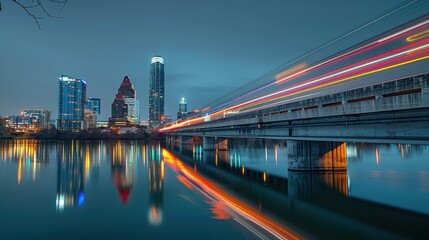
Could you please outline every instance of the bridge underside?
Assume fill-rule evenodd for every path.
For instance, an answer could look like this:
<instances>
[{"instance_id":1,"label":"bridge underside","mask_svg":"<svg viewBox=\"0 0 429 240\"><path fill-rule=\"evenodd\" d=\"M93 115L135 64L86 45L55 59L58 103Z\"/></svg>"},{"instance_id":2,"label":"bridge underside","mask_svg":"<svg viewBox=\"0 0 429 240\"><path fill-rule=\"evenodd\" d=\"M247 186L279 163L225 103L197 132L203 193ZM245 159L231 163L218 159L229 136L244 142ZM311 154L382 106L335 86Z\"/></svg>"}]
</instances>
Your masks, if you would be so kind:
<instances>
[{"instance_id":1,"label":"bridge underside","mask_svg":"<svg viewBox=\"0 0 429 240\"><path fill-rule=\"evenodd\" d=\"M380 113L359 114L308 119L296 120L292 120L284 122L271 122L247 124L233 126L212 128L208 129L199 129L199 131L183 131L175 133L175 135L189 136L235 138L259 138L274 139L297 140L332 141L363 141L361 142L381 141L392 142L404 140L406 141L421 142L429 141L429 108L395 111Z\"/></svg>"}]
</instances>

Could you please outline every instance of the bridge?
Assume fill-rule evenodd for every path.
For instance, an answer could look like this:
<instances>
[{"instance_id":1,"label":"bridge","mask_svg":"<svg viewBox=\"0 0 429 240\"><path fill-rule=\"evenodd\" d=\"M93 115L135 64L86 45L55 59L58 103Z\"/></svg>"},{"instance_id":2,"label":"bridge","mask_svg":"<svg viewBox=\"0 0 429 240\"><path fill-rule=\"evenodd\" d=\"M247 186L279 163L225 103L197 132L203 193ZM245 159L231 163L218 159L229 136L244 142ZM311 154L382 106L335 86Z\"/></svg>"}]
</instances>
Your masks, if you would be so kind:
<instances>
[{"instance_id":1,"label":"bridge","mask_svg":"<svg viewBox=\"0 0 429 240\"><path fill-rule=\"evenodd\" d=\"M319 54L312 53L266 75L260 79L212 105L203 109L200 114L168 124L159 131L166 135L167 143L172 144L176 142L180 144L202 142L204 150L221 150L227 148L228 138L261 138L286 140L288 145L289 170L345 170L346 166L344 141L429 141L429 14L426 13L391 29L352 46L334 41L340 51L333 54L327 50ZM322 143L318 141L330 141L330 143Z\"/></svg>"}]
</instances>

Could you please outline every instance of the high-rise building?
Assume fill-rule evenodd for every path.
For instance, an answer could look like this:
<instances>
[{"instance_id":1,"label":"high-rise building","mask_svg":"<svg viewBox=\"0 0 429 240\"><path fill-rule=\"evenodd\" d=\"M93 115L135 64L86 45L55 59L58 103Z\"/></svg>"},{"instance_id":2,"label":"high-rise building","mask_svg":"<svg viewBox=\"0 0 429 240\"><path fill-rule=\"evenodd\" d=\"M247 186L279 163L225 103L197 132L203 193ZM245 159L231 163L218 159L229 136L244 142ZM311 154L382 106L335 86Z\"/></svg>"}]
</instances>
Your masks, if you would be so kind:
<instances>
[{"instance_id":1,"label":"high-rise building","mask_svg":"<svg viewBox=\"0 0 429 240\"><path fill-rule=\"evenodd\" d=\"M95 98L91 97L87 99L86 103L86 107L84 111L84 113L85 129L92 128L96 128L96 124L98 119L101 112L101 99L99 98Z\"/></svg>"},{"instance_id":2,"label":"high-rise building","mask_svg":"<svg viewBox=\"0 0 429 240\"><path fill-rule=\"evenodd\" d=\"M149 87L149 127L154 128L159 128L162 124L162 120L161 120L164 115L164 90L165 92L164 85L164 64L163 59L159 56L154 56L151 60L151 65Z\"/></svg>"},{"instance_id":3,"label":"high-rise building","mask_svg":"<svg viewBox=\"0 0 429 240\"><path fill-rule=\"evenodd\" d=\"M125 103L128 107L127 120L131 122L133 125L136 124L138 125L140 123L139 112L140 105L139 104L139 100L138 100L134 98L124 98Z\"/></svg>"},{"instance_id":4,"label":"high-rise building","mask_svg":"<svg viewBox=\"0 0 429 240\"><path fill-rule=\"evenodd\" d=\"M21 115L26 116L36 117L38 120L38 128L41 129L49 129L51 124L50 125L51 117L51 111L47 109L25 109L21 114Z\"/></svg>"},{"instance_id":5,"label":"high-rise building","mask_svg":"<svg viewBox=\"0 0 429 240\"><path fill-rule=\"evenodd\" d=\"M112 116L109 121L113 125L119 125L123 126L125 122L128 126L129 124L134 125L139 124L140 120L139 113L139 102L136 98L136 94L133 86L128 77L129 76L125 76L123 80L113 103L112 104Z\"/></svg>"},{"instance_id":6,"label":"high-rise building","mask_svg":"<svg viewBox=\"0 0 429 240\"><path fill-rule=\"evenodd\" d=\"M78 132L83 128L84 124L84 112L86 100L86 82L81 79L77 79L64 75L59 78L59 88L58 111L58 115L57 126L58 130L63 131L71 131Z\"/></svg>"},{"instance_id":7,"label":"high-rise building","mask_svg":"<svg viewBox=\"0 0 429 240\"><path fill-rule=\"evenodd\" d=\"M177 114L177 119L179 119L186 118L187 116L187 104L185 98L181 98L180 102L179 103L179 110Z\"/></svg>"},{"instance_id":8,"label":"high-rise building","mask_svg":"<svg viewBox=\"0 0 429 240\"><path fill-rule=\"evenodd\" d=\"M96 113L91 110L87 108L85 108L84 111L84 129L96 128L97 118Z\"/></svg>"},{"instance_id":9,"label":"high-rise building","mask_svg":"<svg viewBox=\"0 0 429 240\"><path fill-rule=\"evenodd\" d=\"M88 109L92 111L94 113L99 115L100 113L101 115L101 99L99 98L93 98L91 97L87 99Z\"/></svg>"},{"instance_id":10,"label":"high-rise building","mask_svg":"<svg viewBox=\"0 0 429 240\"><path fill-rule=\"evenodd\" d=\"M112 114L111 118L118 118L125 119L127 115L128 109L127 105L126 105L123 97L121 92L118 91L114 100L112 104L112 110L111 108Z\"/></svg>"},{"instance_id":11,"label":"high-rise building","mask_svg":"<svg viewBox=\"0 0 429 240\"><path fill-rule=\"evenodd\" d=\"M123 97L120 91L118 91L114 100L111 107L111 116L109 119L109 125L116 126L127 126L128 124L127 118L126 118L128 110L128 106L126 105Z\"/></svg>"}]
</instances>

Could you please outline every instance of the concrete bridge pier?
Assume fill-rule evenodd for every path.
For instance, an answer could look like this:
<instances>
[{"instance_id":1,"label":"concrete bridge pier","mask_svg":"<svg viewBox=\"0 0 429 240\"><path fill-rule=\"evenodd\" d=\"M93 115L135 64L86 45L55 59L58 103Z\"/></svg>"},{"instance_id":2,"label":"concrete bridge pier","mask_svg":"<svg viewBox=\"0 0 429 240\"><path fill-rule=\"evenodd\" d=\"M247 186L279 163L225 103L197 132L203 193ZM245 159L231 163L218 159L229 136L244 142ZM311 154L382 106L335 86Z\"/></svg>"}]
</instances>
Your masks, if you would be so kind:
<instances>
[{"instance_id":1,"label":"concrete bridge pier","mask_svg":"<svg viewBox=\"0 0 429 240\"><path fill-rule=\"evenodd\" d=\"M206 151L214 151L215 149L215 138L213 137L203 137L203 150Z\"/></svg>"},{"instance_id":2,"label":"concrete bridge pier","mask_svg":"<svg viewBox=\"0 0 429 240\"><path fill-rule=\"evenodd\" d=\"M167 148L171 148L172 146L173 140L173 136L167 135L166 134L165 139Z\"/></svg>"},{"instance_id":3,"label":"concrete bridge pier","mask_svg":"<svg viewBox=\"0 0 429 240\"><path fill-rule=\"evenodd\" d=\"M228 150L228 140L227 138L215 137L203 137L203 149L206 151L212 151L216 150L220 151L224 151Z\"/></svg>"},{"instance_id":4,"label":"concrete bridge pier","mask_svg":"<svg viewBox=\"0 0 429 240\"><path fill-rule=\"evenodd\" d=\"M188 136L178 136L178 142L179 152L182 152L185 145L192 145L193 143L193 138Z\"/></svg>"},{"instance_id":5,"label":"concrete bridge pier","mask_svg":"<svg viewBox=\"0 0 429 240\"><path fill-rule=\"evenodd\" d=\"M202 156L202 163L206 164L210 164L215 163L216 153L217 152L209 151L203 151Z\"/></svg>"},{"instance_id":6,"label":"concrete bridge pier","mask_svg":"<svg viewBox=\"0 0 429 240\"><path fill-rule=\"evenodd\" d=\"M216 145L216 149L218 149L218 151L227 151L228 149L228 139L226 138L218 138L216 139L215 139L217 143Z\"/></svg>"},{"instance_id":7,"label":"concrete bridge pier","mask_svg":"<svg viewBox=\"0 0 429 240\"><path fill-rule=\"evenodd\" d=\"M203 137L197 136L193 136L192 139L192 143L198 145L203 145Z\"/></svg>"},{"instance_id":8,"label":"concrete bridge pier","mask_svg":"<svg viewBox=\"0 0 429 240\"><path fill-rule=\"evenodd\" d=\"M288 168L292 171L347 171L346 142L327 142L305 141L287 141L287 145L286 152L287 150Z\"/></svg>"},{"instance_id":9,"label":"concrete bridge pier","mask_svg":"<svg viewBox=\"0 0 429 240\"><path fill-rule=\"evenodd\" d=\"M336 195L341 194L347 196L349 195L349 188L347 172L343 171L339 172L325 172L289 171L288 174L288 195L291 197L312 197L317 196Z\"/></svg>"},{"instance_id":10,"label":"concrete bridge pier","mask_svg":"<svg viewBox=\"0 0 429 240\"><path fill-rule=\"evenodd\" d=\"M179 150L179 152L182 152L182 136L175 136L174 139L174 146L177 147L175 148Z\"/></svg>"}]
</instances>

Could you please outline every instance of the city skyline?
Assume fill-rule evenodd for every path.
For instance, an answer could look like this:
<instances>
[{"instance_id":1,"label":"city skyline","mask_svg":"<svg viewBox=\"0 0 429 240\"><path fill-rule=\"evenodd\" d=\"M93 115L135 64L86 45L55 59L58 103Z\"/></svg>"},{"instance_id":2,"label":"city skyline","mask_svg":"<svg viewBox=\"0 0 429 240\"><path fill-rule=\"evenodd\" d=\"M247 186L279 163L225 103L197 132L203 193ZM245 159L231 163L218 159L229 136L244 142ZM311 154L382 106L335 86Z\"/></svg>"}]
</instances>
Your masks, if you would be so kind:
<instances>
[{"instance_id":1,"label":"city skyline","mask_svg":"<svg viewBox=\"0 0 429 240\"><path fill-rule=\"evenodd\" d=\"M4 29L0 42L0 162L0 191L7 193L0 200L0 236L5 239L56 238L84 239L94 236L103 239L144 238L169 239L369 239L422 239L429 224L429 119L429 0L362 0L358 1L320 0L283 1L237 0L90 1L76 0L0 0L0 29Z\"/></svg>"},{"instance_id":2,"label":"city skyline","mask_svg":"<svg viewBox=\"0 0 429 240\"><path fill-rule=\"evenodd\" d=\"M227 6L233 10L241 8L239 3L218 2L210 6L202 6L188 0L182 4L171 3L183 12L167 10L165 19L159 18L159 24L166 28L162 31L155 27L142 27L147 30L132 31L155 17L149 13L140 15L136 12L141 3L120 6L120 11L113 7L112 2L104 2L102 12L94 10L100 6L93 2L83 5L77 1L70 1L58 15L64 18L48 18L41 21L41 31L28 16L13 4L3 3L3 10L0 15L0 27L7 32L0 42L4 53L0 58L1 67L0 76L2 83L7 84L7 79L13 79L17 84L28 87L19 91L22 95L21 101L0 105L0 115L13 115L23 109L35 106L52 110L53 117L57 115L55 87L54 82L58 75L65 73L84 78L94 87L87 94L109 100L116 90L115 79L128 74L135 82L136 89L140 94L142 119L148 119L147 111L148 107L149 67L148 61L155 53L164 56L169 67L166 73L166 104L165 115L175 116L177 111L177 100L185 96L191 104L189 108L198 109L238 87L255 79L261 75L319 46L321 42L327 42L360 26L407 1L361 1L357 3L345 3L333 0L326 4L307 1L308 16L298 22L292 21L294 17L298 17L292 10L301 8L303 3L274 3L259 10L256 4L250 4L246 9L241 9L244 14L237 20L231 10L225 13L224 19L217 19L218 13ZM99 31L110 27L122 29L123 24L133 25L119 32L130 33L125 44L116 44L118 38ZM186 17L186 7L192 4L206 15L194 14L190 17ZM12 94L17 94L15 89L1 88L2 103ZM103 104L101 112L105 118L111 114L109 104ZM76 28L80 24L87 38L76 38ZM340 15L331 17L324 14L332 5ZM168 41L177 31L181 31L180 37L171 45ZM146 3L146 7L162 7L167 3ZM106 18L111 19L103 24L93 20ZM168 19L178 19L177 26L171 25ZM14 72L16 64L26 71ZM337 21L348 15L348 21ZM59 41L58 36L70 36ZM233 32L238 26L243 31ZM196 18L201 18L201 24L197 24ZM97 44L102 37L104 44ZM314 33L318 33L316 39L309 39L314 37ZM40 59L37 64L33 64L35 59ZM270 28L264 28L265 24L270 24ZM115 59L121 59L122 63L118 63ZM54 62L58 57L63 60ZM250 47L252 54L247 53ZM122 12L130 13L123 16Z\"/></svg>"}]
</instances>

